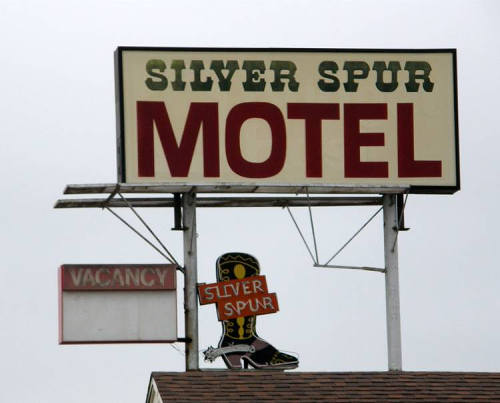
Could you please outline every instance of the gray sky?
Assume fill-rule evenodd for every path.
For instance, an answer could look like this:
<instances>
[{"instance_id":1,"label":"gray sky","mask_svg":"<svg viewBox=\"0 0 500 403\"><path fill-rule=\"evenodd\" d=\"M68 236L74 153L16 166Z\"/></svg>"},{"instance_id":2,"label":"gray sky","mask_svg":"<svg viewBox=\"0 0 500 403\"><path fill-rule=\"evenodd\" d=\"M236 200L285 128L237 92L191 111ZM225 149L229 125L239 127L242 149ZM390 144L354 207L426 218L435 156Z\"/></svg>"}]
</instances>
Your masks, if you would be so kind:
<instances>
[{"instance_id":1,"label":"gray sky","mask_svg":"<svg viewBox=\"0 0 500 403\"><path fill-rule=\"evenodd\" d=\"M166 3L162 1L50 1L0 1L0 117L2 182L1 217L2 266L0 281L0 402L142 402L151 371L184 371L183 345L58 346L57 341L57 267L63 263L157 263L162 259L107 212L96 210L52 210L53 204L67 183L116 182L113 52L117 46L301 47L348 48L458 48L458 89L462 191L450 196L409 196L405 222L412 229L399 237L403 362L404 370L500 371L499 323L498 220L498 96L500 85L496 72L500 57L499 5L497 1L353 1L191 1ZM198 211L199 281L215 281L215 259L222 253L235 250L251 253L259 259L270 289L277 293L281 312L258 318L258 334L279 349L299 353L301 371L386 371L385 297L383 276L377 273L335 271L314 268L284 209L217 209ZM315 208L321 257L327 258L373 213L374 208ZM382 223L378 217L338 259L342 264L383 266ZM178 258L182 259L181 234L171 231L172 211L150 209L143 214ZM217 344L221 331L213 306L200 307L200 348ZM296 210L301 223L307 223L307 210ZM179 336L183 335L182 315L179 310ZM219 360L214 365L202 364L207 367L223 367Z\"/></svg>"}]
</instances>

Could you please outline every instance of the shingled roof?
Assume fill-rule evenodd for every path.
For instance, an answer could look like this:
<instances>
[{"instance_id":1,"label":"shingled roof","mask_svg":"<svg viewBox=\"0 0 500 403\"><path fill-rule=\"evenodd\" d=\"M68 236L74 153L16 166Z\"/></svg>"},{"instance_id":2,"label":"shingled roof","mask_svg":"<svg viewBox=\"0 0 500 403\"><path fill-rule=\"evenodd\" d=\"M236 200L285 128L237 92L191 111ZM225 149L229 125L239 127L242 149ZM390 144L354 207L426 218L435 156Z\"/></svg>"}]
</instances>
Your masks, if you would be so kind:
<instances>
[{"instance_id":1,"label":"shingled roof","mask_svg":"<svg viewBox=\"0 0 500 403\"><path fill-rule=\"evenodd\" d=\"M439 401L468 402L473 401L500 402L500 373L442 372L295 372L242 370L238 371L216 370L182 372L152 372L146 403L159 403L175 401L220 402L258 402L263 401L314 402L323 401L350 402Z\"/></svg>"}]
</instances>

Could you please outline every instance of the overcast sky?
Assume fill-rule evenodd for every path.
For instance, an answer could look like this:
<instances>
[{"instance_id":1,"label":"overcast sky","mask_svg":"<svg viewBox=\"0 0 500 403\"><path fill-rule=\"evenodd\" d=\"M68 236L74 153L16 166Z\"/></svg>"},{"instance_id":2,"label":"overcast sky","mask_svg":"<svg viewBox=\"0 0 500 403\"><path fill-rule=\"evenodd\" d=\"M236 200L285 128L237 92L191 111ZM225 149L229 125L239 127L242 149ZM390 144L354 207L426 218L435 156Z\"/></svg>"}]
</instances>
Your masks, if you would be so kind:
<instances>
[{"instance_id":1,"label":"overcast sky","mask_svg":"<svg viewBox=\"0 0 500 403\"><path fill-rule=\"evenodd\" d=\"M497 72L500 61L500 4L496 1L212 1L167 2L163 1L0 1L0 6L0 113L2 196L0 200L2 265L0 280L0 402L143 402L151 371L184 371L183 345L140 345L58 346L57 330L57 268L63 263L161 263L161 257L107 212L100 210L54 210L52 206L67 184L116 182L116 162L113 52L117 46L297 47L346 48L456 48L458 53L458 89L462 191L450 196L422 195L408 197L406 223L412 229L399 237L403 365L404 370L500 371L498 232L498 150L500 146L498 116L500 84ZM235 251L249 252L259 259L270 289L277 293L281 312L258 319L258 334L279 349L299 354L301 371L383 371L387 369L384 278L380 273L338 271L314 268L285 210L277 209L210 209L198 211L199 282L215 281L215 259L224 252ZM328 257L375 211L375 207L351 208L314 208L321 258ZM338 258L340 264L383 266L382 222L379 216ZM181 233L169 231L173 224L172 210L145 210L144 215L178 259L182 259ZM213 306L200 307L200 349L217 344L221 331ZM307 209L296 209L300 222L307 224ZM179 310L179 336L183 336L183 318ZM223 367L221 360L212 365L201 362L202 367Z\"/></svg>"}]
</instances>

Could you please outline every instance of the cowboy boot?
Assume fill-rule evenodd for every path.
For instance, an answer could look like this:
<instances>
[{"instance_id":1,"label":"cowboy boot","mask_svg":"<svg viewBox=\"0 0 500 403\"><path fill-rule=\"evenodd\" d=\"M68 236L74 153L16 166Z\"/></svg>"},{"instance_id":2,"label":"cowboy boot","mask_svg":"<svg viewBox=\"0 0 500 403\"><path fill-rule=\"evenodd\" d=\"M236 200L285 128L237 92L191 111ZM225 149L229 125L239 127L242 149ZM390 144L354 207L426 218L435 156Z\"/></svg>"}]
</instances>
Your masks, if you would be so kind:
<instances>
[{"instance_id":1,"label":"cowboy boot","mask_svg":"<svg viewBox=\"0 0 500 403\"><path fill-rule=\"evenodd\" d=\"M298 367L298 359L291 355L280 352L266 341L259 337L256 332L256 316L246 316L222 321L223 333L219 342L218 347L228 351L221 356L229 369L241 369L243 360L246 368L249 364L256 369L292 369ZM260 271L259 263L253 256L243 253L226 253L218 258L216 265L216 274L218 282L244 278L259 275Z\"/></svg>"}]
</instances>

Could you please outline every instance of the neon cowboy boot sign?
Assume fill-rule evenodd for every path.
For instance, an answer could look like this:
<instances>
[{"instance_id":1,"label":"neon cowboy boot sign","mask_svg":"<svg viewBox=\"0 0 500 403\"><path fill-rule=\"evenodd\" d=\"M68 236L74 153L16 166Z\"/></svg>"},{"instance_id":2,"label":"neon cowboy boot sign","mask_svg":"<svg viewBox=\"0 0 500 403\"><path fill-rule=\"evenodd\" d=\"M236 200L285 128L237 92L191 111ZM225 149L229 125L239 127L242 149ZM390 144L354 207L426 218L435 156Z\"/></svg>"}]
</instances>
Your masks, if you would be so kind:
<instances>
[{"instance_id":1,"label":"neon cowboy boot sign","mask_svg":"<svg viewBox=\"0 0 500 403\"><path fill-rule=\"evenodd\" d=\"M260 275L260 267L256 258L244 253L235 252L224 254L217 259L216 266L217 283L198 285L198 293L201 305L216 303L218 319L222 324L222 334L217 348L210 347L204 352L205 360L213 362L217 357L222 357L228 369L240 369L249 365L256 369L292 369L298 367L298 359L294 356L281 352L266 341L258 336L256 332L256 316L273 313L279 310L276 294L268 292L265 276Z\"/></svg>"}]
</instances>

